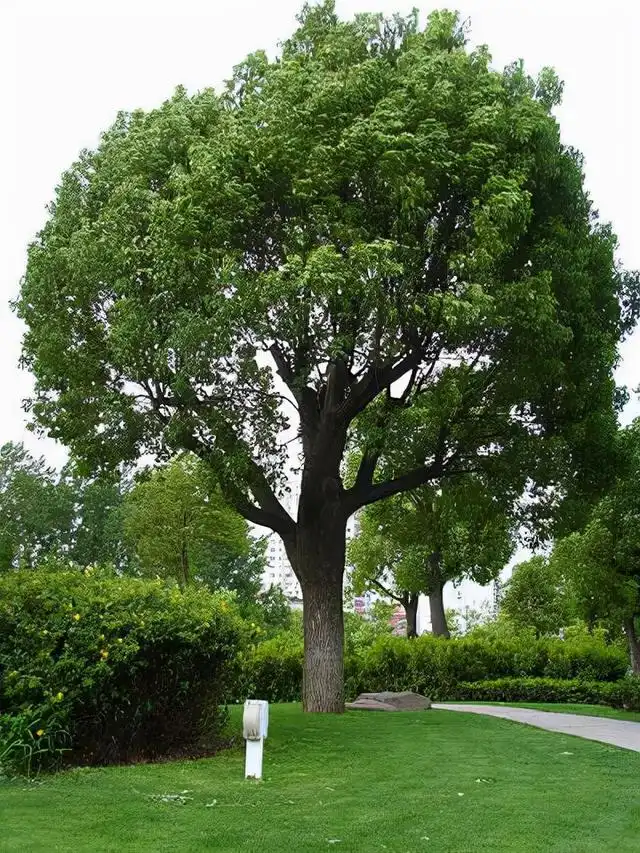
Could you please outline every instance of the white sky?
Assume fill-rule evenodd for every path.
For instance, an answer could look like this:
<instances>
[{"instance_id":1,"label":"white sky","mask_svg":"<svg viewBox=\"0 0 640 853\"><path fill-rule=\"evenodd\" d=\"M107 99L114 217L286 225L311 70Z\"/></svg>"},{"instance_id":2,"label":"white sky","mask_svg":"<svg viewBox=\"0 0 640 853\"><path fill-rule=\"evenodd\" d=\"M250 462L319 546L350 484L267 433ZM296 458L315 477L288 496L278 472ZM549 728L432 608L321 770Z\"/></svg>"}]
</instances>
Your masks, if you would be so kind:
<instances>
[{"instance_id":1,"label":"white sky","mask_svg":"<svg viewBox=\"0 0 640 853\"><path fill-rule=\"evenodd\" d=\"M3 166L0 196L0 368L3 374L0 401L0 441L21 440L56 464L64 459L63 449L27 434L21 402L31 388L30 377L17 368L22 328L7 306L16 295L24 265L26 245L45 221L45 205L52 197L57 180L82 147L92 147L120 109L156 107L181 82L191 91L221 82L247 53L262 47L273 53L278 41L292 32L301 0L86 0L0 0L0 94L3 118L0 133L0 162ZM620 239L620 256L627 267L640 267L639 225L640 173L636 160L640 149L640 113L637 106L640 83L640 53L634 49L640 27L640 5L634 0L610 0L588 9L585 0L461 0L447 4L404 3L399 0L338 0L338 10L344 18L358 11L408 11L412 5L420 6L422 22L431 9L448 4L472 20L472 42L489 44L497 67L522 56L532 74L545 65L553 65L565 83L564 103L558 113L565 140L585 152L588 186L604 219L612 220ZM639 334L625 344L618 380L632 388L640 384ZM625 421L640 410L635 401L625 413Z\"/></svg>"}]
</instances>

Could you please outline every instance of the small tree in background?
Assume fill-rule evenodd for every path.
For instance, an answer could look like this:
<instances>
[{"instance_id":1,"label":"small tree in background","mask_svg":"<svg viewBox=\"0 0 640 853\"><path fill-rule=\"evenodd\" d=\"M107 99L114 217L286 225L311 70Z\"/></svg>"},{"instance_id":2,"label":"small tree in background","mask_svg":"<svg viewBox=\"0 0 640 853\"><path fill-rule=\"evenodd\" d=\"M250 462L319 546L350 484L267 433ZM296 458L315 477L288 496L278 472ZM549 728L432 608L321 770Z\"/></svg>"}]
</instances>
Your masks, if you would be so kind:
<instances>
[{"instance_id":1,"label":"small tree in background","mask_svg":"<svg viewBox=\"0 0 640 853\"><path fill-rule=\"evenodd\" d=\"M226 585L233 589L232 562L251 555L247 524L224 500L213 477L197 458L185 455L175 459L164 467L153 470L136 484L126 498L124 510L124 531L135 552L138 567L143 574L175 578L183 590L201 573L211 581L217 567L224 565L227 572Z\"/></svg>"},{"instance_id":2,"label":"small tree in background","mask_svg":"<svg viewBox=\"0 0 640 853\"><path fill-rule=\"evenodd\" d=\"M591 626L600 623L620 628L624 631L628 644L632 671L640 675L640 642L638 638L638 623L640 619L640 419L636 419L632 425L620 432L618 444L623 462L615 485L593 510L589 522L581 533L576 533L559 542L554 549L550 563L556 573L564 578L575 612Z\"/></svg>"},{"instance_id":3,"label":"small tree in background","mask_svg":"<svg viewBox=\"0 0 640 853\"><path fill-rule=\"evenodd\" d=\"M518 629L534 629L536 636L557 634L571 619L570 605L565 592L563 579L554 562L543 556L539 555L514 567L512 575L505 586L500 605L501 616L505 617Z\"/></svg>"},{"instance_id":4,"label":"small tree in background","mask_svg":"<svg viewBox=\"0 0 640 853\"><path fill-rule=\"evenodd\" d=\"M48 555L68 552L72 545L75 514L75 495L73 489L59 478L55 471L46 465L44 459L34 459L21 444L7 443L0 448L0 572L19 567L32 567L42 558Z\"/></svg>"},{"instance_id":5,"label":"small tree in background","mask_svg":"<svg viewBox=\"0 0 640 853\"><path fill-rule=\"evenodd\" d=\"M420 32L415 14L389 19L369 14L340 22L330 1L303 8L299 27L273 62L258 51L236 67L224 93L207 90L190 97L182 88L159 109L120 114L94 152L84 152L62 178L47 224L31 247L17 310L27 325L23 361L35 374L33 418L91 470L189 449L216 471L226 497L247 520L279 533L304 594L304 707L314 712L343 710L343 583L346 521L360 507L452 477L517 448L529 457L531 488L572 486L580 496L600 487L615 426L613 369L618 339L631 326L636 306L636 279L617 269L614 233L599 221L583 188L582 157L563 144L552 109L560 101L561 84L548 68L532 80L519 64L493 71L487 48L467 49L465 32L454 13L435 12ZM287 464L287 426L297 435L301 463L300 500L295 519L281 503ZM382 477L378 460L419 428L423 450L415 467ZM357 428L361 462L354 483L346 488L340 467Z\"/></svg>"},{"instance_id":6,"label":"small tree in background","mask_svg":"<svg viewBox=\"0 0 640 853\"><path fill-rule=\"evenodd\" d=\"M443 590L446 583L468 579L484 585L497 577L509 559L514 547L514 518L505 505L492 495L478 478L466 475L445 484L442 489L424 487L367 508L363 511L359 535L349 544L348 557L354 568L350 581L356 594L371 588L401 603L407 613L407 636L417 635L417 608L420 593L429 596L432 631L437 636L450 637L443 601Z\"/></svg>"}]
</instances>

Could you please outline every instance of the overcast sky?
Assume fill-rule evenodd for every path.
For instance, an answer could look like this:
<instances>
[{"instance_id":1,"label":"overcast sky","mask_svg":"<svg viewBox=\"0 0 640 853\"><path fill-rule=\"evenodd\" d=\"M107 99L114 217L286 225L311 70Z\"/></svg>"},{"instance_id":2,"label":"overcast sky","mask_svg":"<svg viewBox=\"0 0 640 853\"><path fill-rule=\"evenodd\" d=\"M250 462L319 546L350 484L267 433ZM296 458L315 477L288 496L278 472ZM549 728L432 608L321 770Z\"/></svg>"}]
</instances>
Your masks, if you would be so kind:
<instances>
[{"instance_id":1,"label":"overcast sky","mask_svg":"<svg viewBox=\"0 0 640 853\"><path fill-rule=\"evenodd\" d=\"M16 296L28 242L42 225L59 176L83 147L92 147L120 109L152 108L168 97L178 83L192 91L221 82L247 53L261 47L274 54L278 41L291 33L300 0L56 0L0 0L0 91L1 99L0 162L3 166L0 199L0 361L2 384L0 399L0 442L22 440L57 464L65 454L50 442L38 441L26 432L21 402L32 386L28 375L18 369L21 327L7 305ZM554 66L565 83L564 103L558 112L564 139L585 153L588 186L602 217L612 221L620 240L620 256L627 267L640 267L639 225L640 173L637 162L640 145L640 53L637 49L640 7L636 0L608 0L589 11L584 0L464 0L446 4L471 19L471 42L488 44L498 68L521 56L532 74L547 64ZM336 5L343 17L359 11L405 11L418 4L422 22L437 4L390 2L386 0L343 0ZM640 384L639 334L625 344L618 380L632 388ZM640 411L636 401L625 411L625 421Z\"/></svg>"}]
</instances>

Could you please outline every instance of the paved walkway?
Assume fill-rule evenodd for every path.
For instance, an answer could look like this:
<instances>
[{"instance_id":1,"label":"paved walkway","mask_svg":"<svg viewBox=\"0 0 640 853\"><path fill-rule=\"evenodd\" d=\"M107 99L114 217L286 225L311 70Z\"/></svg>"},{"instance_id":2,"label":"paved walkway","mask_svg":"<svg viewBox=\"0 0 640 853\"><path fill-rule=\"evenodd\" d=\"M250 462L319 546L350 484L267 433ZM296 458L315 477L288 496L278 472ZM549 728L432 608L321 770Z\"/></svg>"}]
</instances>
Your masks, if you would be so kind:
<instances>
[{"instance_id":1,"label":"paved walkway","mask_svg":"<svg viewBox=\"0 0 640 853\"><path fill-rule=\"evenodd\" d=\"M437 703L432 705L433 709L489 715L515 721L551 731L572 735L613 745L623 748L640 752L640 723L615 719L567 713L553 712L522 708L476 704L445 704Z\"/></svg>"}]
</instances>

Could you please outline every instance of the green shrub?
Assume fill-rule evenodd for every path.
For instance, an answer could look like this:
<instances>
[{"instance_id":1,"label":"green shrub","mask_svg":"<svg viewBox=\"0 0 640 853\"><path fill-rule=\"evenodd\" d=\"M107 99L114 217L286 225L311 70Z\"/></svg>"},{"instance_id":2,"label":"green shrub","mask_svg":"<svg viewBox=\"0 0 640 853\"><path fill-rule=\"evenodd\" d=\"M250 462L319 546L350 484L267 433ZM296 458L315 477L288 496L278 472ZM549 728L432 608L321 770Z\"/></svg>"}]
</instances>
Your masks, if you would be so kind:
<instances>
[{"instance_id":1,"label":"green shrub","mask_svg":"<svg viewBox=\"0 0 640 853\"><path fill-rule=\"evenodd\" d=\"M56 765L62 757L76 763L112 763L212 747L222 717L217 707L234 676L243 624L226 601L200 588L183 592L162 582L120 577L102 571L57 570L15 571L0 577L0 748L3 766L23 770Z\"/></svg>"},{"instance_id":2,"label":"green shrub","mask_svg":"<svg viewBox=\"0 0 640 853\"><path fill-rule=\"evenodd\" d=\"M578 679L525 678L502 678L477 682L462 682L449 692L448 699L476 701L554 703L609 704L612 683L591 682Z\"/></svg>"},{"instance_id":3,"label":"green shrub","mask_svg":"<svg viewBox=\"0 0 640 853\"><path fill-rule=\"evenodd\" d=\"M615 682L590 681L578 679L524 678L506 678L469 683L464 681L450 691L449 699L477 701L594 704L608 705L629 710L640 711L640 678L630 676Z\"/></svg>"},{"instance_id":4,"label":"green shrub","mask_svg":"<svg viewBox=\"0 0 640 853\"><path fill-rule=\"evenodd\" d=\"M627 710L640 711L640 677L636 676L630 676L615 683L604 686L607 704Z\"/></svg>"},{"instance_id":5,"label":"green shrub","mask_svg":"<svg viewBox=\"0 0 640 853\"><path fill-rule=\"evenodd\" d=\"M242 673L235 687L235 698L237 702L243 701L247 698L256 698L265 699L271 702L283 702L298 701L301 695L303 656L303 645L302 636L294 631L289 631L267 640L247 650L242 657Z\"/></svg>"},{"instance_id":6,"label":"green shrub","mask_svg":"<svg viewBox=\"0 0 640 853\"><path fill-rule=\"evenodd\" d=\"M492 638L479 635L448 640L427 635L411 640L381 632L359 632L347 621L345 668L346 694L351 697L363 691L390 690L411 690L423 693L434 699L449 699L459 684L506 678L541 678L616 682L624 676L628 667L625 649L606 645L601 637L582 635L570 640L505 636ZM245 678L237 699L243 699L249 692L272 701L290 701L299 698L302 678L302 638L300 632L289 632L257 646L244 661Z\"/></svg>"}]
</instances>

